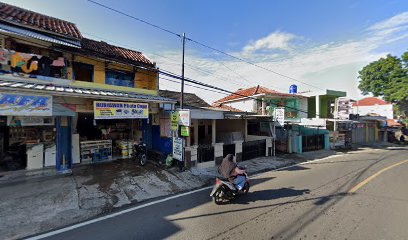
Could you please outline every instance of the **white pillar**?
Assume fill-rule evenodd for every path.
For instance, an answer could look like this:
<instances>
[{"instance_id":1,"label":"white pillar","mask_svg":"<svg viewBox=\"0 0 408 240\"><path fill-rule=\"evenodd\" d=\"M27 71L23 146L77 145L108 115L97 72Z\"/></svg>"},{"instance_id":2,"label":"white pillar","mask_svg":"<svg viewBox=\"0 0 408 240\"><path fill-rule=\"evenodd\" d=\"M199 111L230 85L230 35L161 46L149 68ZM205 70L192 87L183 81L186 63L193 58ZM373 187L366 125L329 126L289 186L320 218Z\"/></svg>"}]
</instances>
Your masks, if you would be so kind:
<instances>
[{"instance_id":1,"label":"white pillar","mask_svg":"<svg viewBox=\"0 0 408 240\"><path fill-rule=\"evenodd\" d=\"M212 144L215 144L216 142L216 119L213 119L212 122Z\"/></svg>"},{"instance_id":2,"label":"white pillar","mask_svg":"<svg viewBox=\"0 0 408 240\"><path fill-rule=\"evenodd\" d=\"M319 95L316 95L315 100L316 98L316 118L320 118L320 99Z\"/></svg>"}]
</instances>

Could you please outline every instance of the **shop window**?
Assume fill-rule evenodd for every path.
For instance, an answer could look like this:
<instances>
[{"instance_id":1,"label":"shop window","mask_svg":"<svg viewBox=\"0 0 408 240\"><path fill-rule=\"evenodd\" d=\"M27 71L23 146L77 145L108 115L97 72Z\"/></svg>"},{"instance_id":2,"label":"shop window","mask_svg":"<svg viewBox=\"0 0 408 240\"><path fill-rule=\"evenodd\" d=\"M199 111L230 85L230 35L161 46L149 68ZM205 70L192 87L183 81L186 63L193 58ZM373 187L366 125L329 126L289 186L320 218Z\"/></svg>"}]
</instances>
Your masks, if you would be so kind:
<instances>
[{"instance_id":1,"label":"shop window","mask_svg":"<svg viewBox=\"0 0 408 240\"><path fill-rule=\"evenodd\" d=\"M92 65L78 62L74 62L73 65L73 76L75 80L83 81L88 82L93 82L94 68L94 66Z\"/></svg>"},{"instance_id":2,"label":"shop window","mask_svg":"<svg viewBox=\"0 0 408 240\"><path fill-rule=\"evenodd\" d=\"M134 73L129 72L125 72L110 70L106 70L106 84L118 86L130 87L133 88L134 86Z\"/></svg>"}]
</instances>

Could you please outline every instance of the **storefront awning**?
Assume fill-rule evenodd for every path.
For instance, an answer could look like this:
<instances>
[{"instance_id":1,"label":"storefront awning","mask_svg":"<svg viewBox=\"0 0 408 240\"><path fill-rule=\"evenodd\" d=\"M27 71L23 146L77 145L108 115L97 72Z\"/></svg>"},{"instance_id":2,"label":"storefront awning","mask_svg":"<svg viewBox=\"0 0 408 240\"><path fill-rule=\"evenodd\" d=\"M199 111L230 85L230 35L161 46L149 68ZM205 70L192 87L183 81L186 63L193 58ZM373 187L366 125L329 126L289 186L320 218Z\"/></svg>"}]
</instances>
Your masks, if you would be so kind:
<instances>
[{"instance_id":1,"label":"storefront awning","mask_svg":"<svg viewBox=\"0 0 408 240\"><path fill-rule=\"evenodd\" d=\"M40 40L67 46L79 48L81 47L80 41L78 40L72 40L64 38L60 38L56 36L51 36L41 33L30 30L17 27L4 24L0 23L0 32L5 33L26 37L34 38Z\"/></svg>"},{"instance_id":2,"label":"storefront awning","mask_svg":"<svg viewBox=\"0 0 408 240\"><path fill-rule=\"evenodd\" d=\"M0 76L0 90L10 91L15 92L20 91L44 95L64 96L71 97L80 97L87 98L108 100L131 101L162 103L175 103L175 100L158 96L143 94L138 94L130 92L117 91L93 88L92 89L88 88L67 86L63 84L53 83L55 84L39 80L27 79L9 76Z\"/></svg>"},{"instance_id":3,"label":"storefront awning","mask_svg":"<svg viewBox=\"0 0 408 240\"><path fill-rule=\"evenodd\" d=\"M64 116L71 117L75 116L75 112L70 109L63 106L59 104L55 103L54 103L52 107L52 115L55 116Z\"/></svg>"}]
</instances>

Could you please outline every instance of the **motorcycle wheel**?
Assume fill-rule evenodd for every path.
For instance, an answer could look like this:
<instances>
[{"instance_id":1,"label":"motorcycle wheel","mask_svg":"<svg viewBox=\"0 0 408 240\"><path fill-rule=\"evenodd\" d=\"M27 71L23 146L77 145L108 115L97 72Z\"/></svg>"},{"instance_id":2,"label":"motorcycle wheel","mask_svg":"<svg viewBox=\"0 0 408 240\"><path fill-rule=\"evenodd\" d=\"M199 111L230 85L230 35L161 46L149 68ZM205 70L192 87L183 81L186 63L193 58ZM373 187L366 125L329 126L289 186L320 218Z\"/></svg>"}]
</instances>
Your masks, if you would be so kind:
<instances>
[{"instance_id":1,"label":"motorcycle wheel","mask_svg":"<svg viewBox=\"0 0 408 240\"><path fill-rule=\"evenodd\" d=\"M141 166L144 166L147 162L147 158L145 154L142 154L140 157L139 161Z\"/></svg>"},{"instance_id":2,"label":"motorcycle wheel","mask_svg":"<svg viewBox=\"0 0 408 240\"><path fill-rule=\"evenodd\" d=\"M243 189L244 194L247 194L249 191L250 186L249 182L246 182Z\"/></svg>"},{"instance_id":3,"label":"motorcycle wheel","mask_svg":"<svg viewBox=\"0 0 408 240\"><path fill-rule=\"evenodd\" d=\"M224 204L224 200L223 195L225 195L225 194L222 189L223 188L219 188L214 194L213 196L213 200L215 204L219 205Z\"/></svg>"}]
</instances>

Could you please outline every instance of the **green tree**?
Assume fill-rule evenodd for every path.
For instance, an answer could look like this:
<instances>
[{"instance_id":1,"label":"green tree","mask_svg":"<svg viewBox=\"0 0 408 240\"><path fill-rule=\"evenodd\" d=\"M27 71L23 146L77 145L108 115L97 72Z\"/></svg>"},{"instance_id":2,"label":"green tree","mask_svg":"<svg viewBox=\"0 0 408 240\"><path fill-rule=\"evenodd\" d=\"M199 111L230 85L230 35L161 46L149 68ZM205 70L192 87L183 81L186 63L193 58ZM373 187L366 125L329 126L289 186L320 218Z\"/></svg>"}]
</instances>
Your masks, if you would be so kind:
<instances>
[{"instance_id":1,"label":"green tree","mask_svg":"<svg viewBox=\"0 0 408 240\"><path fill-rule=\"evenodd\" d=\"M384 100L395 103L398 109L398 112L408 117L408 52L405 52L400 58L389 55L376 61L372 62L359 71L359 76L360 82L358 87L365 96L370 93L377 97L383 97Z\"/></svg>"}]
</instances>

